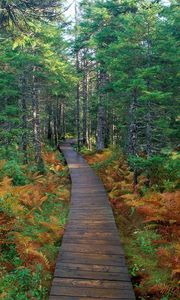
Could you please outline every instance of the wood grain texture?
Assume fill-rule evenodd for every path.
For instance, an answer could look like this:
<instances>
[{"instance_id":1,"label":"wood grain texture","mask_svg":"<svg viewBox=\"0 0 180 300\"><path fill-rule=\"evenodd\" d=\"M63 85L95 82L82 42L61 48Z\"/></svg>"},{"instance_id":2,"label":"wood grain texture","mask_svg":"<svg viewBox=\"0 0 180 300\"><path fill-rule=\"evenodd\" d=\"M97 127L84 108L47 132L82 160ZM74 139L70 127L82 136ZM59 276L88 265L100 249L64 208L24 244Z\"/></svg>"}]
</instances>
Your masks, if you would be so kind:
<instances>
[{"instance_id":1,"label":"wood grain texture","mask_svg":"<svg viewBox=\"0 0 180 300\"><path fill-rule=\"evenodd\" d=\"M64 142L60 147L68 165L72 182L71 199L71 207L69 217L61 247L57 260L55 272L49 299L54 300L60 299L69 300L83 299L86 300L100 299L123 300L135 300L133 289L125 262L124 253L121 244L118 231L116 227L114 217L104 188L99 178L89 166L85 160L74 150L70 144Z\"/></svg>"}]
</instances>

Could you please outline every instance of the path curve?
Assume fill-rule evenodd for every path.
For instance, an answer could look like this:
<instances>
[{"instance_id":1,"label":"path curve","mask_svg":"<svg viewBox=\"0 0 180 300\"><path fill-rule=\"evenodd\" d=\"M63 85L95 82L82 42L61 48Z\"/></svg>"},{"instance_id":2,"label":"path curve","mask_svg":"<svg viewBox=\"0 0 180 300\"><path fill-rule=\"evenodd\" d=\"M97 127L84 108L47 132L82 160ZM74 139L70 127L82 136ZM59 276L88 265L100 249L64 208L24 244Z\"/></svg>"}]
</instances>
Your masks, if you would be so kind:
<instances>
[{"instance_id":1,"label":"path curve","mask_svg":"<svg viewBox=\"0 0 180 300\"><path fill-rule=\"evenodd\" d=\"M65 299L70 300L82 299L86 300L101 299L113 299L134 300L135 298L132 286L125 263L124 255L115 222L112 210L110 206L106 192L99 178L83 158L74 150L70 144L64 142L60 147L68 165L72 182L71 199L71 206L68 224L66 228L56 266L49 300Z\"/></svg>"}]
</instances>

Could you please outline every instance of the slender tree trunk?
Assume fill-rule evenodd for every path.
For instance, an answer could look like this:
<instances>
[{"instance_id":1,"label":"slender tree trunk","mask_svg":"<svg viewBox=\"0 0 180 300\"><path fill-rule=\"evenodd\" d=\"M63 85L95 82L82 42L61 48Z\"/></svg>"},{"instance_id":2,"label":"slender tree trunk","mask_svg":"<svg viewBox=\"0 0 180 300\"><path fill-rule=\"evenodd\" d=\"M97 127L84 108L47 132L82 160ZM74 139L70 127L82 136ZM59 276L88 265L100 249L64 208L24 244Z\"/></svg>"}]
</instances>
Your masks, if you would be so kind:
<instances>
[{"instance_id":1,"label":"slender tree trunk","mask_svg":"<svg viewBox=\"0 0 180 300\"><path fill-rule=\"evenodd\" d=\"M105 143L104 141L105 147L108 147L110 143L110 111L109 113L108 108L106 112L106 116L105 120L106 118L105 129Z\"/></svg>"},{"instance_id":2,"label":"slender tree trunk","mask_svg":"<svg viewBox=\"0 0 180 300\"><path fill-rule=\"evenodd\" d=\"M87 50L84 50L83 65L83 69L84 73L83 76L82 91L83 95L83 145L87 146L88 136L87 125L87 121L88 103L88 80L87 67L87 63L86 54Z\"/></svg>"},{"instance_id":3,"label":"slender tree trunk","mask_svg":"<svg viewBox=\"0 0 180 300\"><path fill-rule=\"evenodd\" d=\"M56 102L54 99L53 104L53 119L54 135L54 144L57 145L58 141L58 136L57 121L58 107L58 103L56 98Z\"/></svg>"},{"instance_id":4,"label":"slender tree trunk","mask_svg":"<svg viewBox=\"0 0 180 300\"><path fill-rule=\"evenodd\" d=\"M57 114L57 126L58 136L58 140L62 139L61 138L61 104L59 100L57 104L58 109Z\"/></svg>"},{"instance_id":5,"label":"slender tree trunk","mask_svg":"<svg viewBox=\"0 0 180 300\"><path fill-rule=\"evenodd\" d=\"M101 105L99 105L97 119L97 146L96 144L97 151L102 151L104 148L104 133L103 135L104 127L103 129L104 125L105 111L103 106Z\"/></svg>"},{"instance_id":6,"label":"slender tree trunk","mask_svg":"<svg viewBox=\"0 0 180 300\"><path fill-rule=\"evenodd\" d=\"M129 120L128 137L128 154L131 155L136 155L137 153L137 123L136 119L137 101L137 93L135 89L134 89L132 97L132 101L129 108Z\"/></svg>"},{"instance_id":7,"label":"slender tree trunk","mask_svg":"<svg viewBox=\"0 0 180 300\"><path fill-rule=\"evenodd\" d=\"M76 119L77 137L77 144L78 152L80 149L80 86L79 79L77 84L76 91ZM75 28L76 28L75 33L75 37L77 40L77 27L79 22L78 19L78 4L77 0L75 0ZM76 54L76 69L78 75L80 70L79 59L79 51L77 51Z\"/></svg>"},{"instance_id":8,"label":"slender tree trunk","mask_svg":"<svg viewBox=\"0 0 180 300\"><path fill-rule=\"evenodd\" d=\"M26 100L27 96L27 89L26 91L27 85L27 79L24 71L20 78L21 92L20 102L21 112L21 126L22 130L21 143L21 147L24 157L24 163L27 164L28 162L27 148L28 146L28 134L27 136L28 127L27 114L28 112Z\"/></svg>"},{"instance_id":9,"label":"slender tree trunk","mask_svg":"<svg viewBox=\"0 0 180 300\"><path fill-rule=\"evenodd\" d=\"M48 103L47 107L48 121L48 126L47 137L50 143L52 143L53 138L52 123L52 108L51 103L52 102Z\"/></svg>"},{"instance_id":10,"label":"slender tree trunk","mask_svg":"<svg viewBox=\"0 0 180 300\"><path fill-rule=\"evenodd\" d=\"M62 138L65 139L66 131L65 116L65 107L63 103L62 106Z\"/></svg>"},{"instance_id":11,"label":"slender tree trunk","mask_svg":"<svg viewBox=\"0 0 180 300\"><path fill-rule=\"evenodd\" d=\"M96 145L97 151L101 151L103 150L105 146L104 141L104 132L105 116L104 101L105 96L104 89L103 91L106 81L106 75L101 69L100 73L100 77L98 81L98 87L100 95L99 100L99 104L97 116L97 143Z\"/></svg>"},{"instance_id":12,"label":"slender tree trunk","mask_svg":"<svg viewBox=\"0 0 180 300\"><path fill-rule=\"evenodd\" d=\"M36 69L37 68L33 67L32 82L32 103L33 121L33 128L34 142L35 156L35 160L37 164L39 169L42 170L43 168L43 162L41 154L41 136L40 121L39 102L37 89L37 85L36 78L34 73Z\"/></svg>"},{"instance_id":13,"label":"slender tree trunk","mask_svg":"<svg viewBox=\"0 0 180 300\"><path fill-rule=\"evenodd\" d=\"M76 91L76 119L77 135L77 140L78 152L80 148L80 84L78 80ZM79 73L79 55L77 52L76 57L76 65L77 73Z\"/></svg>"},{"instance_id":14,"label":"slender tree trunk","mask_svg":"<svg viewBox=\"0 0 180 300\"><path fill-rule=\"evenodd\" d=\"M138 155L137 154L137 122L136 118L137 102L137 93L136 89L134 89L132 97L132 101L129 108L129 119L128 138L128 154L134 156ZM138 182L138 173L137 168L134 168L134 174L133 178L134 184L134 191L136 191L136 187Z\"/></svg>"},{"instance_id":15,"label":"slender tree trunk","mask_svg":"<svg viewBox=\"0 0 180 300\"><path fill-rule=\"evenodd\" d=\"M146 122L146 149L147 157L150 157L152 154L152 121L151 106L152 104L150 98L147 102L146 109L147 107ZM148 23L147 25L148 27L147 31L148 29L147 46L148 44L147 53L147 67L150 68L151 64L151 49L150 32L150 24ZM147 80L147 89L150 93L151 89L151 82L149 77Z\"/></svg>"},{"instance_id":16,"label":"slender tree trunk","mask_svg":"<svg viewBox=\"0 0 180 300\"><path fill-rule=\"evenodd\" d=\"M151 109L150 100L147 105L148 113L147 111L146 120L146 149L147 157L150 157L152 154L152 124Z\"/></svg>"}]
</instances>

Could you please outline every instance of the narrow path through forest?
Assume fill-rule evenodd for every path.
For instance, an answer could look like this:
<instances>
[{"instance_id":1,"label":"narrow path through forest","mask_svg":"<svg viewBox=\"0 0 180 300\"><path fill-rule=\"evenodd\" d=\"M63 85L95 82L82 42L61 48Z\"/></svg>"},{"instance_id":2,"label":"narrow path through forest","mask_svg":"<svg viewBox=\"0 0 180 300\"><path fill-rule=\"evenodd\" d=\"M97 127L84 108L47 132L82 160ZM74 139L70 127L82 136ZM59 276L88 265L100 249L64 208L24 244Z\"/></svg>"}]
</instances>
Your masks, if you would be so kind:
<instances>
[{"instance_id":1,"label":"narrow path through forest","mask_svg":"<svg viewBox=\"0 0 180 300\"><path fill-rule=\"evenodd\" d=\"M135 299L133 290L126 265L123 251L115 223L113 214L104 188L100 180L84 159L77 153L69 143L63 143L60 148L63 153L69 167L72 182L71 201L71 206L68 225L67 226L58 258L54 275L50 296L49 300L64 299Z\"/></svg>"}]
</instances>

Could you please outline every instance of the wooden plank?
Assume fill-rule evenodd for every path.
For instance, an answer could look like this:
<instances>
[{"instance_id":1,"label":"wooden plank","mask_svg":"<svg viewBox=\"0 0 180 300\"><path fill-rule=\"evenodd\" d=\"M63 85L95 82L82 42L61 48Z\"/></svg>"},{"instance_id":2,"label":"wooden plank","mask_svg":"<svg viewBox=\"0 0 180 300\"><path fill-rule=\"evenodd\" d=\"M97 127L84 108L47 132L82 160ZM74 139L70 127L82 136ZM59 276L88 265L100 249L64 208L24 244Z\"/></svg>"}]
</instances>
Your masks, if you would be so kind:
<instances>
[{"instance_id":1,"label":"wooden plank","mask_svg":"<svg viewBox=\"0 0 180 300\"><path fill-rule=\"evenodd\" d=\"M97 230L99 234L107 233L111 234L111 235L113 239L113 235L117 234L116 230L113 228L105 228L104 231L102 227L97 229L96 227L89 227L91 226L87 227L87 226L83 228L77 227L76 229L76 226L70 226L67 224L65 231L65 235L67 231L68 232L71 232L72 234L79 233L77 234L91 233L96 234Z\"/></svg>"},{"instance_id":2,"label":"wooden plank","mask_svg":"<svg viewBox=\"0 0 180 300\"><path fill-rule=\"evenodd\" d=\"M77 224L84 227L85 226L90 226L98 228L98 226L103 226L103 228L107 226L109 227L116 228L113 220L111 218L111 220L109 219L103 220L83 219L78 219L80 220L74 219L76 220L70 219L69 223L67 224L73 225L71 226L76 225L77 225Z\"/></svg>"},{"instance_id":3,"label":"wooden plank","mask_svg":"<svg viewBox=\"0 0 180 300\"><path fill-rule=\"evenodd\" d=\"M100 289L92 288L94 289L88 288L83 288L77 287L79 288L73 287L67 288L62 286L58 286L54 285L52 289L52 295L74 296L90 297L94 297L95 294L97 299L99 297L108 298L129 299L129 297L133 297L133 293L132 291L117 289Z\"/></svg>"},{"instance_id":4,"label":"wooden plank","mask_svg":"<svg viewBox=\"0 0 180 300\"><path fill-rule=\"evenodd\" d=\"M79 253L65 252L61 252L58 257L58 260L62 262L76 263L91 264L96 264L108 266L113 266L113 265L117 266L121 266L125 264L125 260L123 254L122 256L118 255L107 255L101 254L102 255L95 254L83 253L82 252L80 256Z\"/></svg>"},{"instance_id":5,"label":"wooden plank","mask_svg":"<svg viewBox=\"0 0 180 300\"><path fill-rule=\"evenodd\" d=\"M70 243L72 243L72 238L73 240L73 242L81 244L88 244L86 245L90 244L103 245L105 246L106 245L112 244L110 245L115 245L120 247L120 241L116 239L117 240L107 239L108 238L104 239L95 239L95 238L93 239L89 237L87 238L82 238L80 235L77 237L65 235L64 239L63 237L63 242Z\"/></svg>"},{"instance_id":6,"label":"wooden plank","mask_svg":"<svg viewBox=\"0 0 180 300\"><path fill-rule=\"evenodd\" d=\"M101 232L93 231L83 231L81 230L77 231L73 231L66 229L66 233L65 233L64 237L68 236L71 237L77 237L81 239L84 238L88 238L101 239L119 240L119 236L112 236L112 232L106 231L105 232L99 231Z\"/></svg>"},{"instance_id":7,"label":"wooden plank","mask_svg":"<svg viewBox=\"0 0 180 300\"><path fill-rule=\"evenodd\" d=\"M88 213L81 214L77 212L77 214L75 211L74 215L72 212L70 212L69 217L69 224L70 222L75 220L77 222L81 220L89 223L93 223L93 220L97 222L107 222L112 223L114 224L112 220L112 216L107 214L108 213L101 213L98 218L98 215L93 213L93 212L88 214Z\"/></svg>"},{"instance_id":8,"label":"wooden plank","mask_svg":"<svg viewBox=\"0 0 180 300\"><path fill-rule=\"evenodd\" d=\"M90 297L89 299L89 297L73 296L66 296L62 295L60 296L51 296L50 295L49 300L98 300L96 299L101 300L105 300L109 299L114 300L119 300L119 299L123 300L127 300L127 298L99 298L101 297L94 298L95 296L94 297ZM135 299L133 296L132 298L128 298L128 300L133 300Z\"/></svg>"},{"instance_id":9,"label":"wooden plank","mask_svg":"<svg viewBox=\"0 0 180 300\"><path fill-rule=\"evenodd\" d=\"M108 288L117 289L123 289L121 290L128 289L132 289L132 288L129 282L117 281L98 280L79 279L65 278L54 278L53 283L53 284L62 286L67 287L82 287L93 288L110 289Z\"/></svg>"},{"instance_id":10,"label":"wooden plank","mask_svg":"<svg viewBox=\"0 0 180 300\"><path fill-rule=\"evenodd\" d=\"M102 272L113 273L117 273L121 272L127 274L127 268L124 266L110 266L94 265L75 263L70 263L66 262L66 263L59 262L58 264L57 262L56 269L59 270L66 270L70 269L72 270L89 271Z\"/></svg>"},{"instance_id":11,"label":"wooden plank","mask_svg":"<svg viewBox=\"0 0 180 300\"><path fill-rule=\"evenodd\" d=\"M99 210L97 211L94 207L90 206L84 209L82 209L82 205L79 207L76 206L76 204L74 205L72 205L70 211L71 214L75 214L84 215L86 214L91 215L89 214L97 215L97 216L102 214L104 214L102 215L107 214L107 215L112 217L113 215L111 211L110 212L109 207L99 206Z\"/></svg>"},{"instance_id":12,"label":"wooden plank","mask_svg":"<svg viewBox=\"0 0 180 300\"><path fill-rule=\"evenodd\" d=\"M121 247L112 245L107 245L105 248L104 245L84 245L76 244L72 242L73 243L67 243L69 244L63 243L63 244L61 248L62 249L61 251L69 252L86 253L107 254L124 254L124 253Z\"/></svg>"},{"instance_id":13,"label":"wooden plank","mask_svg":"<svg viewBox=\"0 0 180 300\"><path fill-rule=\"evenodd\" d=\"M97 215L103 213L105 213L109 215L113 216L113 214L111 210L109 210L109 206L104 205L100 205L96 203L96 207L90 205L87 206L86 205L84 210L82 210L82 206L76 204L78 203L74 202L71 207L70 212L78 213L80 214L84 214L88 213L89 214L93 213ZM98 207L98 211L97 212L96 208L97 206Z\"/></svg>"},{"instance_id":14,"label":"wooden plank","mask_svg":"<svg viewBox=\"0 0 180 300\"><path fill-rule=\"evenodd\" d=\"M70 269L62 269L64 268L58 269L56 268L54 275L55 277L66 278L75 278L94 279L106 280L121 281L130 281L128 274L119 272L120 273L111 273L103 272L87 271L75 270L68 268Z\"/></svg>"},{"instance_id":15,"label":"wooden plank","mask_svg":"<svg viewBox=\"0 0 180 300\"><path fill-rule=\"evenodd\" d=\"M81 215L77 214L73 215L74 214L70 213L69 218L69 225L70 223L75 221L76 223L81 221L82 222L90 223L91 222L106 222L103 220L106 220L108 222L113 222L112 220L112 216L108 216L107 214L101 215L99 217L96 215L92 214L91 216L88 214ZM91 217L91 220L88 220L89 217Z\"/></svg>"}]
</instances>

